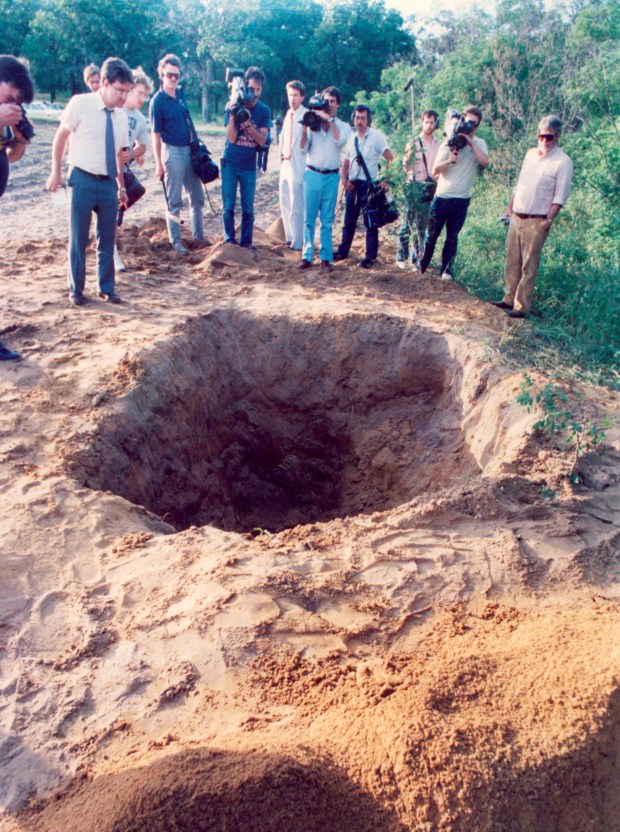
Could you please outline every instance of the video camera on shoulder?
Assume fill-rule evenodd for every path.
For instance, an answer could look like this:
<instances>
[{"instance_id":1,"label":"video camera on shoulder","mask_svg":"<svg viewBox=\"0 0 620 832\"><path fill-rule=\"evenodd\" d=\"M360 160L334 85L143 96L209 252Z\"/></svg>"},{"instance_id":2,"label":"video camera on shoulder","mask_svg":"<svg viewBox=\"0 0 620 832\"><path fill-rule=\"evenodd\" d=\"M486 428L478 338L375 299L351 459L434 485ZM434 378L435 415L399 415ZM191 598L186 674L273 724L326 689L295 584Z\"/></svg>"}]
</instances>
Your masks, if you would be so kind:
<instances>
[{"instance_id":1,"label":"video camera on shoulder","mask_svg":"<svg viewBox=\"0 0 620 832\"><path fill-rule=\"evenodd\" d=\"M319 131L322 120L317 116L316 111L328 112L330 104L328 100L322 97L322 93L317 91L309 100L308 105L308 110L303 116L301 121L302 125L309 127L313 131Z\"/></svg>"},{"instance_id":2,"label":"video camera on shoulder","mask_svg":"<svg viewBox=\"0 0 620 832\"><path fill-rule=\"evenodd\" d=\"M242 69L226 68L226 81L230 89L230 95L228 104L228 108L231 114L235 119L236 126L239 127L250 119L250 111L246 108L254 102L254 91L245 84L245 73Z\"/></svg>"},{"instance_id":3,"label":"video camera on shoulder","mask_svg":"<svg viewBox=\"0 0 620 832\"><path fill-rule=\"evenodd\" d=\"M467 142L464 136L472 133L477 126L477 122L466 119L464 115L455 110L448 110L445 124L444 135L448 136L448 147L452 150L460 150L466 146Z\"/></svg>"}]
</instances>

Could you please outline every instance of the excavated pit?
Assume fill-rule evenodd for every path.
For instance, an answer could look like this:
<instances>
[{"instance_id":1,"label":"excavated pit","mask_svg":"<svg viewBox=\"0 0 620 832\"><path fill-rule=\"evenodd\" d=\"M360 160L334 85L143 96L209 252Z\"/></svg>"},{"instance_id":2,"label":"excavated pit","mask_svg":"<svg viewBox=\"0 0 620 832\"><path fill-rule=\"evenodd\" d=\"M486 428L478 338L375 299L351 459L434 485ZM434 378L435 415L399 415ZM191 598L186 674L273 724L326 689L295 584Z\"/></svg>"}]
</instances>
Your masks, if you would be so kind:
<instances>
[{"instance_id":1,"label":"excavated pit","mask_svg":"<svg viewBox=\"0 0 620 832\"><path fill-rule=\"evenodd\" d=\"M208 524L240 533L259 528L273 532L301 524L388 509L420 495L445 488L458 478L476 476L480 470L464 442L460 398L462 368L444 336L399 319L376 315L296 319L285 316L257 316L228 309L188 322L185 330L147 355L138 384L113 413L101 422L88 448L73 459L72 474L91 488L110 491L152 511L179 529Z\"/></svg>"}]
</instances>

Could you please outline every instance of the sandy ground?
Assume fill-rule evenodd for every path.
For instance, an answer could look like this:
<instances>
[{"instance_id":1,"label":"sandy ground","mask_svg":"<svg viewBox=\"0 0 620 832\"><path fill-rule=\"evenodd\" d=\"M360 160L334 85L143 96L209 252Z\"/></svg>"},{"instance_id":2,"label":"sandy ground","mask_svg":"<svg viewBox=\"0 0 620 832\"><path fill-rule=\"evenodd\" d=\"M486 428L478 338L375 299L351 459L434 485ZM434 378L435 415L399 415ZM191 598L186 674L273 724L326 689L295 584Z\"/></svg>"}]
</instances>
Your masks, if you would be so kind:
<instances>
[{"instance_id":1,"label":"sandy ground","mask_svg":"<svg viewBox=\"0 0 620 832\"><path fill-rule=\"evenodd\" d=\"M128 217L121 244L128 271L117 279L124 304L114 308L94 299L93 252L89 254L88 306L71 309L66 294L66 218L43 191L52 129L42 128L2 202L0 266L5 282L1 339L25 355L24 362L0 366L0 486L2 490L0 596L0 824L2 830L189 830L575 832L620 830L619 638L620 432L611 427L604 448L581 461L582 485L569 485L562 453L530 430L534 419L514 402L521 376L500 364L497 348L509 325L501 312L467 295L459 286L395 270L392 240L384 239L377 268L365 273L348 260L329 274L296 271L297 259L277 238L275 169L260 179L255 252L222 246L218 215L206 225L214 245L181 260L169 250L161 217L162 199L148 163L144 178L150 192ZM620 397L607 391L583 389L592 416L618 417Z\"/></svg>"}]
</instances>

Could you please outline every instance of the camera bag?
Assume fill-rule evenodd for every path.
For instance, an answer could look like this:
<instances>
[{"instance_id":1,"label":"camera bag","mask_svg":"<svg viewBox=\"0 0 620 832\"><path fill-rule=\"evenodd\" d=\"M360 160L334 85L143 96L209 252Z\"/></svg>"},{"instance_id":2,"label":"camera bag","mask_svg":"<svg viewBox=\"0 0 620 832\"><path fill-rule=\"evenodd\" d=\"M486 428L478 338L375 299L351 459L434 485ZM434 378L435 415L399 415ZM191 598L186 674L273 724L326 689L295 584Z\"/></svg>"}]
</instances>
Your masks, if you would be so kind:
<instances>
[{"instance_id":1,"label":"camera bag","mask_svg":"<svg viewBox=\"0 0 620 832\"><path fill-rule=\"evenodd\" d=\"M425 169L426 171L426 177L423 184L421 200L424 203L431 202L435 196L437 185L436 181L431 177L429 172L425 153L422 140L420 137L419 142Z\"/></svg>"},{"instance_id":2,"label":"camera bag","mask_svg":"<svg viewBox=\"0 0 620 832\"><path fill-rule=\"evenodd\" d=\"M186 119L190 130L190 138L191 140L190 149L192 169L195 174L203 184L209 184L219 177L219 168L215 162L214 163L206 145L198 136L188 109L183 101Z\"/></svg>"},{"instance_id":3,"label":"camera bag","mask_svg":"<svg viewBox=\"0 0 620 832\"><path fill-rule=\"evenodd\" d=\"M375 184L370 175L365 161L360 151L357 135L354 142L357 155L357 160L363 171L368 181L368 188L365 206L362 208L365 228L369 229L380 228L397 220L399 216L398 209L393 201L388 200L385 192L380 184Z\"/></svg>"}]
</instances>

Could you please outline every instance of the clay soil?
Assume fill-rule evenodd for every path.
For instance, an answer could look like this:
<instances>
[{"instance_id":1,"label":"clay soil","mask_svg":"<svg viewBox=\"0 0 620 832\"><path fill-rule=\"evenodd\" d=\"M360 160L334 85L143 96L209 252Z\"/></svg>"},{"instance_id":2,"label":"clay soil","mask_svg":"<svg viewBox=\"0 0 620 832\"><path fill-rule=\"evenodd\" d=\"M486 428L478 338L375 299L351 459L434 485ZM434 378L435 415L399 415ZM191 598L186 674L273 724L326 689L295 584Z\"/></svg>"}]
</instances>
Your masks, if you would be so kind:
<instances>
[{"instance_id":1,"label":"clay soil","mask_svg":"<svg viewBox=\"0 0 620 832\"><path fill-rule=\"evenodd\" d=\"M467 295L460 286L395 270L393 237L383 237L378 265L367 273L348 260L329 273L297 270L298 257L281 244L277 221L277 153L260 179L254 251L222 245L219 215L207 216L212 244L181 260L167 246L161 195L149 161L141 174L150 192L126 219L120 248L128 269L117 281L124 303L116 308L94 299L94 248L89 252L88 305L71 309L66 292L66 218L43 191L53 127L40 125L36 143L15 169L2 205L0 265L4 281L1 340L24 354L24 361L0 367L0 480L2 493L0 586L0 828L14 832L253 831L322 832L612 832L620 830L620 569L620 431L613 425L602 448L580 461L581 484L568 482L566 454L531 429L535 418L515 402L522 374L500 362L498 346L512 326L501 312ZM618 417L618 394L584 387L580 390L591 418ZM210 190L216 213L220 205L218 184Z\"/></svg>"}]
</instances>

